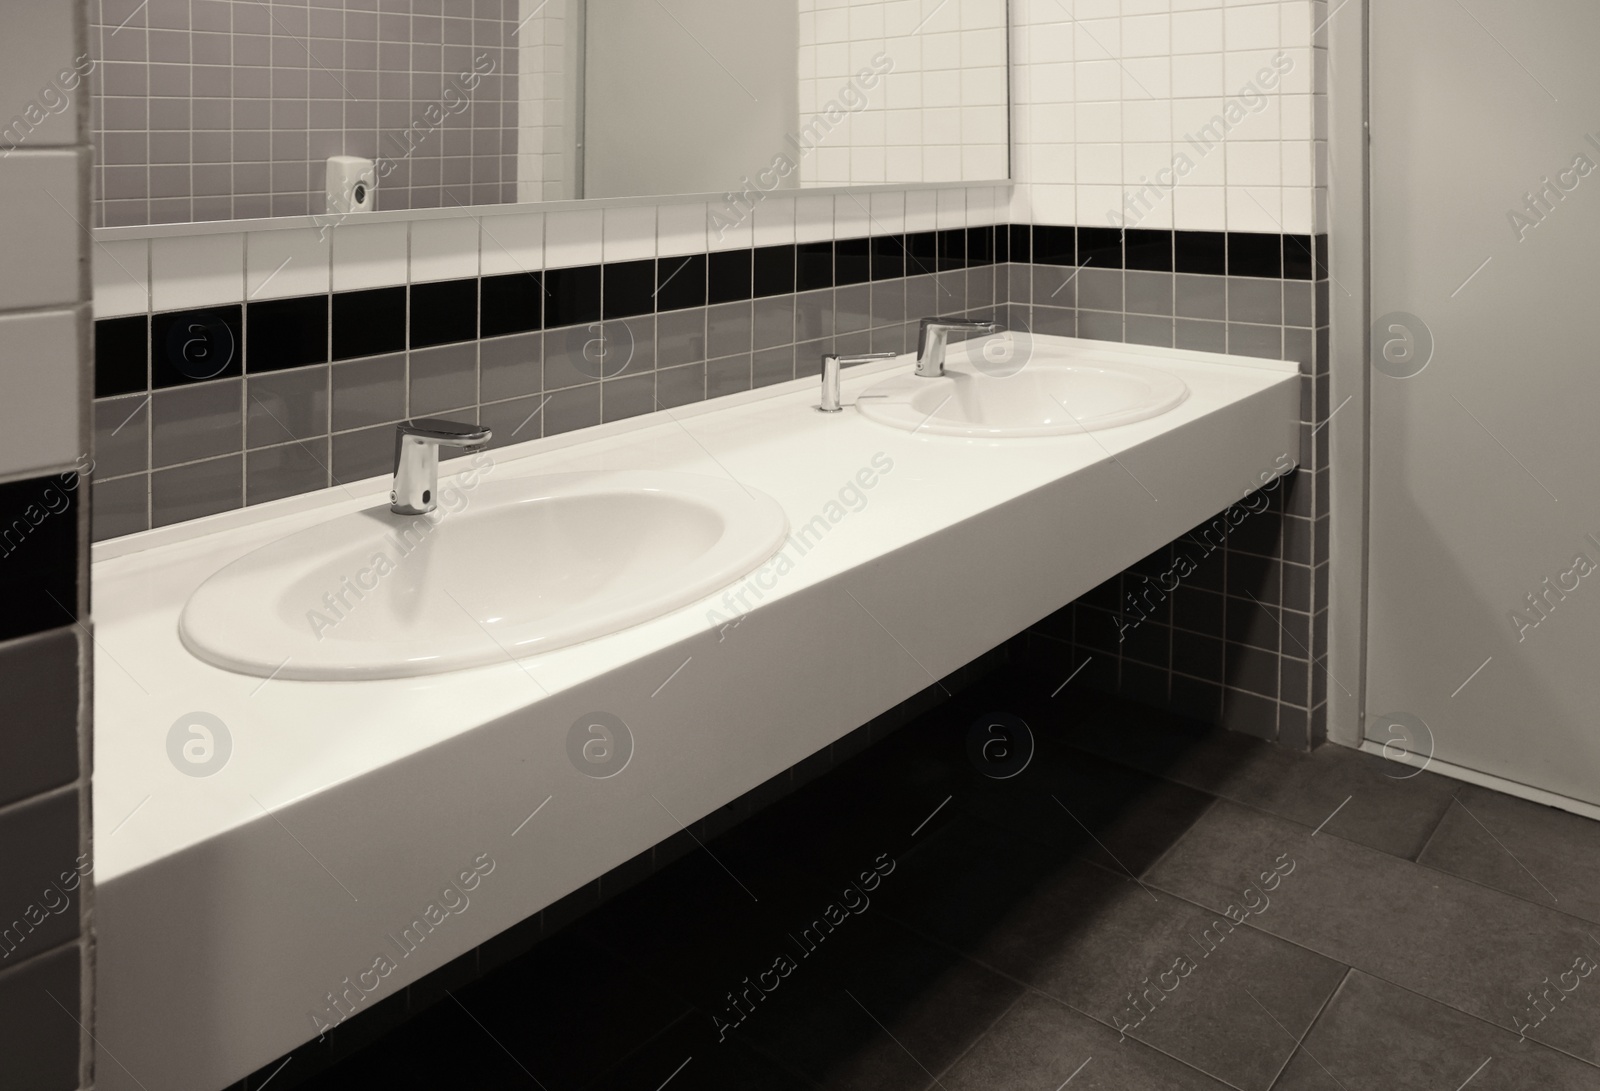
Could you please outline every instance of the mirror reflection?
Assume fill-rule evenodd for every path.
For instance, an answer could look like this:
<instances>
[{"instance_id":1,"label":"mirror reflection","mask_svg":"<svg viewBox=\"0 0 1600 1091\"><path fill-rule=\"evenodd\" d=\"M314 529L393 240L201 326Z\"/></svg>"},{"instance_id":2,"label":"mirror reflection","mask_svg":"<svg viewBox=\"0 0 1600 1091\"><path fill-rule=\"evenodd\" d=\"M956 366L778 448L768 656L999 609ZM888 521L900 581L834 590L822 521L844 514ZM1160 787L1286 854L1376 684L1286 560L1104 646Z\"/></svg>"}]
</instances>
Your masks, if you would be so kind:
<instances>
[{"instance_id":1,"label":"mirror reflection","mask_svg":"<svg viewBox=\"0 0 1600 1091\"><path fill-rule=\"evenodd\" d=\"M715 212L737 222L763 193L812 187L1003 180L1008 174L1006 0L298 0L92 0L91 48L97 73L93 111L97 225L115 226L596 198L709 194Z\"/></svg>"}]
</instances>

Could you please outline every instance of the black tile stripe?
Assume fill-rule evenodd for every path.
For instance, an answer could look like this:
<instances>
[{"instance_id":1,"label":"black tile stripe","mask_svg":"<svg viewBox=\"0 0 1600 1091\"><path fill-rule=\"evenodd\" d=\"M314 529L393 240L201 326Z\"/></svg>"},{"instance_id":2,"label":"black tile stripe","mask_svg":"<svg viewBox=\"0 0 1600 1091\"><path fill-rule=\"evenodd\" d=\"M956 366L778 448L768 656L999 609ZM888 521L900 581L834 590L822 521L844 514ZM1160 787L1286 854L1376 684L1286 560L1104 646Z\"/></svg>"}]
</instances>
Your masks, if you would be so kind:
<instances>
[{"instance_id":1,"label":"black tile stripe","mask_svg":"<svg viewBox=\"0 0 1600 1091\"><path fill-rule=\"evenodd\" d=\"M708 257L707 303L711 305L749 300L752 296L753 282L753 255L751 250L711 252Z\"/></svg>"},{"instance_id":2,"label":"black tile stripe","mask_svg":"<svg viewBox=\"0 0 1600 1091\"><path fill-rule=\"evenodd\" d=\"M409 323L411 348L418 348L474 340L478 337L478 280L474 278L424 283L411 285Z\"/></svg>"},{"instance_id":3,"label":"black tile stripe","mask_svg":"<svg viewBox=\"0 0 1600 1091\"><path fill-rule=\"evenodd\" d=\"M148 315L100 320L94 323L95 397L105 397L145 391L150 383L148 374L150 338Z\"/></svg>"},{"instance_id":4,"label":"black tile stripe","mask_svg":"<svg viewBox=\"0 0 1600 1091\"><path fill-rule=\"evenodd\" d=\"M657 284L655 302L655 311L662 312L704 306L707 301L707 254L698 254L683 257L663 258L657 262Z\"/></svg>"},{"instance_id":5,"label":"black tile stripe","mask_svg":"<svg viewBox=\"0 0 1600 1091\"><path fill-rule=\"evenodd\" d=\"M237 377L243 373L243 305L235 304L230 306L162 313L154 316L151 325L151 384L157 389L206 380Z\"/></svg>"},{"instance_id":6,"label":"black tile stripe","mask_svg":"<svg viewBox=\"0 0 1600 1091\"><path fill-rule=\"evenodd\" d=\"M610 263L602 266L602 317L606 319L628 318L650 313L655 310L656 263L653 258Z\"/></svg>"},{"instance_id":7,"label":"black tile stripe","mask_svg":"<svg viewBox=\"0 0 1600 1091\"><path fill-rule=\"evenodd\" d=\"M337 360L379 355L405 350L406 345L407 294L404 286L397 286L336 293L332 294L332 358Z\"/></svg>"},{"instance_id":8,"label":"black tile stripe","mask_svg":"<svg viewBox=\"0 0 1600 1091\"><path fill-rule=\"evenodd\" d=\"M313 363L378 355L435 345L675 310L1009 262L1315 281L1327 279L1328 236L1154 230L1038 224L1004 225L859 237L391 287L99 320L95 322L95 396L101 398Z\"/></svg>"},{"instance_id":9,"label":"black tile stripe","mask_svg":"<svg viewBox=\"0 0 1600 1091\"><path fill-rule=\"evenodd\" d=\"M480 286L480 335L486 338L539 330L543 324L543 278L538 271L483 277Z\"/></svg>"},{"instance_id":10,"label":"black tile stripe","mask_svg":"<svg viewBox=\"0 0 1600 1091\"><path fill-rule=\"evenodd\" d=\"M329 296L322 295L248 302L246 306L246 342L244 363L247 373L262 373L329 361Z\"/></svg>"},{"instance_id":11,"label":"black tile stripe","mask_svg":"<svg viewBox=\"0 0 1600 1091\"><path fill-rule=\"evenodd\" d=\"M0 641L53 629L77 621L78 521L77 505L87 482L75 472L24 480L0 485L0 599L6 606L0 613Z\"/></svg>"}]
</instances>

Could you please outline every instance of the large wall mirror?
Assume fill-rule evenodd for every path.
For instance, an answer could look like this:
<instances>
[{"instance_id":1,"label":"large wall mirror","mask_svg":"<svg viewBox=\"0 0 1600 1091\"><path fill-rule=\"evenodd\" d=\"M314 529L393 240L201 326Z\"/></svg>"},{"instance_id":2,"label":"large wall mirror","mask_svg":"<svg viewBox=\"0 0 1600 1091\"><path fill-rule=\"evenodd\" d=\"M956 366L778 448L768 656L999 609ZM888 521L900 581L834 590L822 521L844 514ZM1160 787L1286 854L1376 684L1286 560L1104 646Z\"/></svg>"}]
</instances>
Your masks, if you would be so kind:
<instances>
[{"instance_id":1,"label":"large wall mirror","mask_svg":"<svg viewBox=\"0 0 1600 1091\"><path fill-rule=\"evenodd\" d=\"M1007 0L92 0L91 48L98 70L93 116L97 225L112 227L327 213L328 158L347 155L373 161L372 207L387 210L688 194L730 195L730 209L747 190L1000 181L1009 177Z\"/></svg>"}]
</instances>

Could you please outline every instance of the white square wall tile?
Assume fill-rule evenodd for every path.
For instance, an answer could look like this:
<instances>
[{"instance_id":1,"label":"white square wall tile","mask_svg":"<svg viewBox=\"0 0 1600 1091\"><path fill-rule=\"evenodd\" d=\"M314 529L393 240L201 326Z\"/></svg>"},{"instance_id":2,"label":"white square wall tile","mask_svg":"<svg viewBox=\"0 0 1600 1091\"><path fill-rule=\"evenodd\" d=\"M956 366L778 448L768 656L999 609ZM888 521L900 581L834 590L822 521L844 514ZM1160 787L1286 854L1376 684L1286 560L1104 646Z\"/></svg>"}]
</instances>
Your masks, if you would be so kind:
<instances>
[{"instance_id":1,"label":"white square wall tile","mask_svg":"<svg viewBox=\"0 0 1600 1091\"><path fill-rule=\"evenodd\" d=\"M149 241L142 239L96 242L92 247L93 289L94 313L98 319L146 313L150 306L149 277Z\"/></svg>"},{"instance_id":2,"label":"white square wall tile","mask_svg":"<svg viewBox=\"0 0 1600 1091\"><path fill-rule=\"evenodd\" d=\"M246 239L246 295L248 299L270 299L328 293L330 282L330 242L324 233L310 227L298 229L251 232Z\"/></svg>"},{"instance_id":3,"label":"white square wall tile","mask_svg":"<svg viewBox=\"0 0 1600 1091\"><path fill-rule=\"evenodd\" d=\"M80 155L77 151L21 150L0 159L0 208L6 209L8 230L3 244L10 260L0 262L0 310L78 303L82 293L80 271L79 177Z\"/></svg>"},{"instance_id":4,"label":"white square wall tile","mask_svg":"<svg viewBox=\"0 0 1600 1091\"><path fill-rule=\"evenodd\" d=\"M477 277L479 270L479 228L476 220L468 217L439 219L419 219L410 224L410 279L415 283Z\"/></svg>"},{"instance_id":5,"label":"white square wall tile","mask_svg":"<svg viewBox=\"0 0 1600 1091\"><path fill-rule=\"evenodd\" d=\"M789 197L766 196L755 206L754 233L753 241L755 246L785 245L795 242L795 200Z\"/></svg>"},{"instance_id":6,"label":"white square wall tile","mask_svg":"<svg viewBox=\"0 0 1600 1091\"><path fill-rule=\"evenodd\" d=\"M547 267L558 268L597 264L603 259L603 213L597 209L555 211L546 214L545 255Z\"/></svg>"},{"instance_id":7,"label":"white square wall tile","mask_svg":"<svg viewBox=\"0 0 1600 1091\"><path fill-rule=\"evenodd\" d=\"M157 238L151 240L152 308L159 311L241 302L244 298L244 236L241 232Z\"/></svg>"},{"instance_id":8,"label":"white square wall tile","mask_svg":"<svg viewBox=\"0 0 1600 1091\"><path fill-rule=\"evenodd\" d=\"M834 238L834 199L828 196L809 195L796 198L796 241L801 243L827 240Z\"/></svg>"},{"instance_id":9,"label":"white square wall tile","mask_svg":"<svg viewBox=\"0 0 1600 1091\"><path fill-rule=\"evenodd\" d=\"M331 235L333 266L333 290L344 291L405 284L408 275L407 258L408 233L406 223L354 223L346 221L333 228Z\"/></svg>"},{"instance_id":10,"label":"white square wall tile","mask_svg":"<svg viewBox=\"0 0 1600 1091\"><path fill-rule=\"evenodd\" d=\"M657 210L654 205L638 207L609 207L603 210L603 259L607 262L648 259L656 256Z\"/></svg>"},{"instance_id":11,"label":"white square wall tile","mask_svg":"<svg viewBox=\"0 0 1600 1091\"><path fill-rule=\"evenodd\" d=\"M707 205L703 203L661 204L657 209L657 242L658 256L681 256L702 253L707 249Z\"/></svg>"},{"instance_id":12,"label":"white square wall tile","mask_svg":"<svg viewBox=\"0 0 1600 1091\"><path fill-rule=\"evenodd\" d=\"M0 389L7 393L0 401L0 475L10 476L70 464L88 450L80 433L79 386L79 310L64 310L0 317Z\"/></svg>"},{"instance_id":13,"label":"white square wall tile","mask_svg":"<svg viewBox=\"0 0 1600 1091\"><path fill-rule=\"evenodd\" d=\"M522 213L484 217L481 221L481 275L488 276L535 271L543 267L545 220L544 213Z\"/></svg>"}]
</instances>

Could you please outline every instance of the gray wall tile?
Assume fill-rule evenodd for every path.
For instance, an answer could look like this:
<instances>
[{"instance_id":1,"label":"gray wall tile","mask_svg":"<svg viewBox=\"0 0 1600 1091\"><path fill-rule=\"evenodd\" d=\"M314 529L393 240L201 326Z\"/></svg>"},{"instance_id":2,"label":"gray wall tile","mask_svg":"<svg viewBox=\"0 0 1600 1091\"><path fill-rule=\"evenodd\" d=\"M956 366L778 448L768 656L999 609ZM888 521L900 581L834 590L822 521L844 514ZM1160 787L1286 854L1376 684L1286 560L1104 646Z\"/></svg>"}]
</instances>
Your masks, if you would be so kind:
<instances>
[{"instance_id":1,"label":"gray wall tile","mask_svg":"<svg viewBox=\"0 0 1600 1091\"><path fill-rule=\"evenodd\" d=\"M10 695L6 709L0 716L0 752L7 756L0 764L0 806L74 781L78 774L78 701L79 655L76 629L68 628L0 644L0 690Z\"/></svg>"},{"instance_id":2,"label":"gray wall tile","mask_svg":"<svg viewBox=\"0 0 1600 1091\"><path fill-rule=\"evenodd\" d=\"M535 332L485 340L480 343L480 394L484 401L489 402L537 393L543 389L542 334Z\"/></svg>"},{"instance_id":3,"label":"gray wall tile","mask_svg":"<svg viewBox=\"0 0 1600 1091\"><path fill-rule=\"evenodd\" d=\"M331 423L333 430L340 431L400 420L406 418L406 357L404 352L331 365L332 406Z\"/></svg>"},{"instance_id":4,"label":"gray wall tile","mask_svg":"<svg viewBox=\"0 0 1600 1091\"><path fill-rule=\"evenodd\" d=\"M92 504L92 521L94 541L116 537L149 529L149 474L140 474L116 479L98 479L93 483Z\"/></svg>"},{"instance_id":5,"label":"gray wall tile","mask_svg":"<svg viewBox=\"0 0 1600 1091\"><path fill-rule=\"evenodd\" d=\"M666 368L706 359L706 308L693 308L657 315L657 367Z\"/></svg>"},{"instance_id":6,"label":"gray wall tile","mask_svg":"<svg viewBox=\"0 0 1600 1091\"><path fill-rule=\"evenodd\" d=\"M1083 310L1114 311L1121 312L1124 307L1123 271L1087 267L1080 270L1076 282L1078 309Z\"/></svg>"},{"instance_id":7,"label":"gray wall tile","mask_svg":"<svg viewBox=\"0 0 1600 1091\"><path fill-rule=\"evenodd\" d=\"M655 410L655 376L651 371L640 375L632 375L606 380L601 383L602 421L609 422L645 414Z\"/></svg>"},{"instance_id":8,"label":"gray wall tile","mask_svg":"<svg viewBox=\"0 0 1600 1091\"><path fill-rule=\"evenodd\" d=\"M601 423L600 382L592 382L587 385L554 392L550 395L542 414L544 423L544 434L548 436L569 432L576 429L595 425Z\"/></svg>"},{"instance_id":9,"label":"gray wall tile","mask_svg":"<svg viewBox=\"0 0 1600 1091\"><path fill-rule=\"evenodd\" d=\"M1173 348L1174 330L1174 320L1170 318L1130 314L1125 319L1125 338L1128 343Z\"/></svg>"},{"instance_id":10,"label":"gray wall tile","mask_svg":"<svg viewBox=\"0 0 1600 1091\"><path fill-rule=\"evenodd\" d=\"M332 480L336 484L344 484L369 478L394 473L395 428L391 425L368 428L336 434L331 437Z\"/></svg>"},{"instance_id":11,"label":"gray wall tile","mask_svg":"<svg viewBox=\"0 0 1600 1091\"><path fill-rule=\"evenodd\" d=\"M534 394L481 406L479 413L479 424L492 429L491 449L538 439L543 435L543 409L548 397L542 394Z\"/></svg>"},{"instance_id":12,"label":"gray wall tile","mask_svg":"<svg viewBox=\"0 0 1600 1091\"><path fill-rule=\"evenodd\" d=\"M329 487L329 439L324 436L314 440L303 441L249 451L246 455L245 478L245 503L251 505Z\"/></svg>"},{"instance_id":13,"label":"gray wall tile","mask_svg":"<svg viewBox=\"0 0 1600 1091\"><path fill-rule=\"evenodd\" d=\"M1282 330L1281 326L1245 325L1231 321L1227 324L1229 352L1234 354L1269 359L1282 359Z\"/></svg>"},{"instance_id":14,"label":"gray wall tile","mask_svg":"<svg viewBox=\"0 0 1600 1091\"><path fill-rule=\"evenodd\" d=\"M1123 322L1124 318L1122 313L1080 309L1078 313L1077 336L1089 339L1121 342L1124 338Z\"/></svg>"},{"instance_id":15,"label":"gray wall tile","mask_svg":"<svg viewBox=\"0 0 1600 1091\"><path fill-rule=\"evenodd\" d=\"M592 383L601 378L605 360L596 350L602 346L596 344L596 331L587 325L546 331L544 335L544 361L543 374L544 390L549 391Z\"/></svg>"},{"instance_id":16,"label":"gray wall tile","mask_svg":"<svg viewBox=\"0 0 1600 1091\"><path fill-rule=\"evenodd\" d=\"M1180 318L1193 318L1223 321L1227 315L1226 281L1225 277L1188 274L1177 274L1175 278L1175 314Z\"/></svg>"},{"instance_id":17,"label":"gray wall tile","mask_svg":"<svg viewBox=\"0 0 1600 1091\"><path fill-rule=\"evenodd\" d=\"M718 360L709 361L706 366L707 383L706 388L708 399L751 389L751 356L748 352L739 355Z\"/></svg>"},{"instance_id":18,"label":"gray wall tile","mask_svg":"<svg viewBox=\"0 0 1600 1091\"><path fill-rule=\"evenodd\" d=\"M612 320L601 323L598 335L599 343L592 346L589 351L590 358L604 357L599 360L602 378L610 379L653 371L656 365L656 333L654 316L643 316L620 320Z\"/></svg>"},{"instance_id":19,"label":"gray wall tile","mask_svg":"<svg viewBox=\"0 0 1600 1091\"><path fill-rule=\"evenodd\" d=\"M657 370L657 401L662 408L670 408L705 400L705 363L697 363Z\"/></svg>"},{"instance_id":20,"label":"gray wall tile","mask_svg":"<svg viewBox=\"0 0 1600 1091\"><path fill-rule=\"evenodd\" d=\"M795 301L796 314L795 337L797 341L808 341L832 337L834 333L834 295L831 289L797 294ZM917 278L923 288L932 293L932 278Z\"/></svg>"},{"instance_id":21,"label":"gray wall tile","mask_svg":"<svg viewBox=\"0 0 1600 1091\"><path fill-rule=\"evenodd\" d=\"M243 502L243 458L241 453L155 472L151 476L151 494L152 526L163 526L241 507Z\"/></svg>"},{"instance_id":22,"label":"gray wall tile","mask_svg":"<svg viewBox=\"0 0 1600 1091\"><path fill-rule=\"evenodd\" d=\"M834 331L836 335L854 333L872 328L872 319L870 305L871 294L870 285L862 284L834 289Z\"/></svg>"},{"instance_id":23,"label":"gray wall tile","mask_svg":"<svg viewBox=\"0 0 1600 1091\"><path fill-rule=\"evenodd\" d=\"M710 307L707 311L707 328L706 351L709 358L749 352L752 344L753 316L753 305L747 301Z\"/></svg>"},{"instance_id":24,"label":"gray wall tile","mask_svg":"<svg viewBox=\"0 0 1600 1091\"><path fill-rule=\"evenodd\" d=\"M252 448L323 436L329 433L329 365L317 366L261 375L246 377L246 446Z\"/></svg>"},{"instance_id":25,"label":"gray wall tile","mask_svg":"<svg viewBox=\"0 0 1600 1091\"><path fill-rule=\"evenodd\" d=\"M793 343L795 339L795 297L790 294L756 300L754 304L753 333L753 347L759 350Z\"/></svg>"},{"instance_id":26,"label":"gray wall tile","mask_svg":"<svg viewBox=\"0 0 1600 1091\"><path fill-rule=\"evenodd\" d=\"M1130 270L1125 273L1126 310L1131 314L1166 316L1174 313L1174 274Z\"/></svg>"},{"instance_id":27,"label":"gray wall tile","mask_svg":"<svg viewBox=\"0 0 1600 1091\"><path fill-rule=\"evenodd\" d=\"M243 380L230 379L156 391L153 395L151 414L153 434L152 451L154 466L158 468L238 451L242 448L243 430L242 400Z\"/></svg>"},{"instance_id":28,"label":"gray wall tile","mask_svg":"<svg viewBox=\"0 0 1600 1091\"><path fill-rule=\"evenodd\" d=\"M1077 278L1080 271L1077 267L1059 266L1039 266L1034 268L1033 279L1033 302L1040 305L1062 308L1075 308L1077 297Z\"/></svg>"},{"instance_id":29,"label":"gray wall tile","mask_svg":"<svg viewBox=\"0 0 1600 1091\"><path fill-rule=\"evenodd\" d=\"M1226 323L1219 321L1208 321L1180 318L1175 320L1175 348L1221 353L1226 351L1227 342Z\"/></svg>"},{"instance_id":30,"label":"gray wall tile","mask_svg":"<svg viewBox=\"0 0 1600 1091\"><path fill-rule=\"evenodd\" d=\"M791 380L796 377L796 359L793 345L779 348L766 349L754 353L752 359L752 379L753 387L761 387Z\"/></svg>"},{"instance_id":31,"label":"gray wall tile","mask_svg":"<svg viewBox=\"0 0 1600 1091\"><path fill-rule=\"evenodd\" d=\"M1283 321L1282 292L1282 282L1278 280L1251 278L1228 277L1227 282L1229 321L1268 325L1281 325Z\"/></svg>"},{"instance_id":32,"label":"gray wall tile","mask_svg":"<svg viewBox=\"0 0 1600 1091\"><path fill-rule=\"evenodd\" d=\"M122 397L96 400L94 404L94 449L95 473L97 477L115 477L148 469L149 453L150 397L144 393Z\"/></svg>"},{"instance_id":33,"label":"gray wall tile","mask_svg":"<svg viewBox=\"0 0 1600 1091\"><path fill-rule=\"evenodd\" d=\"M411 351L409 367L409 416L418 417L459 409L477 403L477 342L468 342Z\"/></svg>"}]
</instances>

